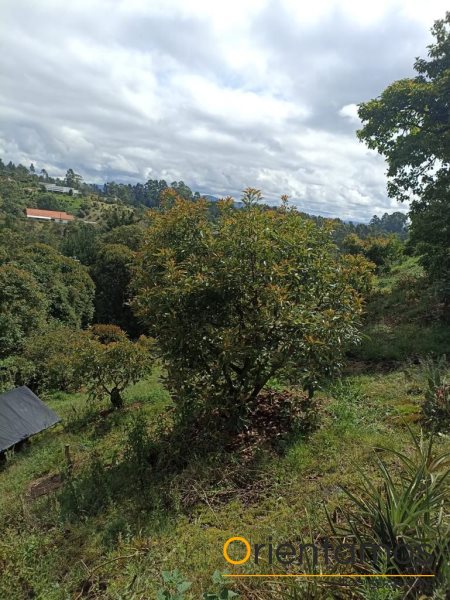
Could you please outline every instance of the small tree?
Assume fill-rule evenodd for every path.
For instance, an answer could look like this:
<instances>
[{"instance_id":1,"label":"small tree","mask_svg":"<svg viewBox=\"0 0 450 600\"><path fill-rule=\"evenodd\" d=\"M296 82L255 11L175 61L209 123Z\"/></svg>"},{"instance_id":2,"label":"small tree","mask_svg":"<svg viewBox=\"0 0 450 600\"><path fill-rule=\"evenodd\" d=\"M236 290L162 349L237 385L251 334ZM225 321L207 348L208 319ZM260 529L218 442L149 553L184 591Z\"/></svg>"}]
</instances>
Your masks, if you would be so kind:
<instances>
[{"instance_id":1,"label":"small tree","mask_svg":"<svg viewBox=\"0 0 450 600\"><path fill-rule=\"evenodd\" d=\"M120 328L112 325L96 325L90 329L89 343L84 345L75 359L77 366L77 371L80 384L86 385L91 395L96 396L108 395L113 406L118 409L123 406L122 392L129 385L135 383L144 377L151 369L150 353L151 341L143 336L134 344Z\"/></svg>"},{"instance_id":2,"label":"small tree","mask_svg":"<svg viewBox=\"0 0 450 600\"><path fill-rule=\"evenodd\" d=\"M346 345L358 339L357 331L358 317L362 309L362 299L357 289L366 286L369 273L365 259L349 261L339 255L331 239L331 230L325 223L320 227L285 206L278 210L267 210L257 204L261 196L259 190L247 189L243 196L244 209L234 210L231 198L219 203L217 220L211 222L206 201L189 202L179 198L172 199L164 211L153 211L146 242L140 252L134 285L136 292L134 304L136 310L158 342L168 375L168 382L182 418L190 418L194 414L216 412L228 416L230 427L237 427L267 381L280 370L295 372L295 377L312 393L320 378L339 368Z\"/></svg>"}]
</instances>

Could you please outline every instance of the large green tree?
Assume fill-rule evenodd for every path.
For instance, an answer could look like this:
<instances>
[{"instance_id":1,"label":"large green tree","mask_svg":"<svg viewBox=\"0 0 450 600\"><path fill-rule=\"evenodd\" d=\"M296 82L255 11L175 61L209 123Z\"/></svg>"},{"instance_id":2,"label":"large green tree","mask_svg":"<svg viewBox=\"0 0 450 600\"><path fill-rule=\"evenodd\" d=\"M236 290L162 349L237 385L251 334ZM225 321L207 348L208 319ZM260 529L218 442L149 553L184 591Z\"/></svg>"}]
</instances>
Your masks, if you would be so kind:
<instances>
[{"instance_id":1,"label":"large green tree","mask_svg":"<svg viewBox=\"0 0 450 600\"><path fill-rule=\"evenodd\" d=\"M140 253L134 283L136 292L135 309L158 342L168 374L168 382L183 420L193 415L219 413L228 417L230 426L237 427L267 381L280 370L293 372L296 380L312 391L320 378L329 375L340 365L346 344L357 339L358 316L361 311L361 297L356 288L366 280L367 271L363 259L349 263L336 252L328 226L319 227L292 209L265 210L257 204L260 194L257 190L247 189L243 199L246 208L234 210L231 199L220 203L217 219L211 222L206 201L190 202L181 198L171 199L170 208L152 213L146 241Z\"/></svg>"},{"instance_id":2,"label":"large green tree","mask_svg":"<svg viewBox=\"0 0 450 600\"><path fill-rule=\"evenodd\" d=\"M379 97L359 106L359 114L364 127L357 134L370 148L375 149L386 158L388 165L388 195L402 201L411 199L411 239L423 254L423 263L429 274L439 281L450 284L450 75L450 11L444 19L436 21L432 29L435 40L428 48L428 59L416 59L414 66L417 73L415 77L400 80L387 87Z\"/></svg>"},{"instance_id":3,"label":"large green tree","mask_svg":"<svg viewBox=\"0 0 450 600\"><path fill-rule=\"evenodd\" d=\"M49 317L76 328L85 326L91 321L93 314L94 284L86 268L74 259L63 256L53 248L45 244L38 243L25 247L13 262L32 274L40 285L48 300L49 312Z\"/></svg>"},{"instance_id":4,"label":"large green tree","mask_svg":"<svg viewBox=\"0 0 450 600\"><path fill-rule=\"evenodd\" d=\"M32 274L23 269L11 264L2 264L0 268L0 358L19 350L27 336L44 324L48 313L48 301L40 285Z\"/></svg>"},{"instance_id":5,"label":"large green tree","mask_svg":"<svg viewBox=\"0 0 450 600\"><path fill-rule=\"evenodd\" d=\"M24 237L17 233L6 230L0 232L0 356L20 352L25 339L32 333L51 323L60 323L75 328L83 327L90 322L93 314L94 284L85 267L75 260L62 255L55 249L45 244L38 243L26 245Z\"/></svg>"},{"instance_id":6,"label":"large green tree","mask_svg":"<svg viewBox=\"0 0 450 600\"><path fill-rule=\"evenodd\" d=\"M69 168L66 173L65 179L64 181L65 185L70 186L68 187L79 188L81 185L83 180L82 176L74 172L73 168Z\"/></svg>"},{"instance_id":7,"label":"large green tree","mask_svg":"<svg viewBox=\"0 0 450 600\"><path fill-rule=\"evenodd\" d=\"M96 262L91 269L91 273L96 286L95 299L95 321L102 323L109 323L117 325L134 335L138 332L138 325L130 307L130 297L129 286L131 278L131 270L135 254L132 250L122 244L105 244L99 248Z\"/></svg>"}]
</instances>

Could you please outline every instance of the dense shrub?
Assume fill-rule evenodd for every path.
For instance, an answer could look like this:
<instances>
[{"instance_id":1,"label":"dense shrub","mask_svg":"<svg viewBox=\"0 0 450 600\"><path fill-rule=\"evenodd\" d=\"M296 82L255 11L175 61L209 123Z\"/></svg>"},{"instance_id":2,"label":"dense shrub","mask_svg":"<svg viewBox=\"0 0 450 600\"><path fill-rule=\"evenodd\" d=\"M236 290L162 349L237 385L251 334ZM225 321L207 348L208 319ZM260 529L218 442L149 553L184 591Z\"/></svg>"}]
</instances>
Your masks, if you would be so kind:
<instances>
[{"instance_id":1,"label":"dense shrub","mask_svg":"<svg viewBox=\"0 0 450 600\"><path fill-rule=\"evenodd\" d=\"M80 384L77 369L78 356L89 343L87 332L55 324L54 326L40 330L31 335L25 344L23 353L24 357L34 365L33 382L35 387L39 389L69 391L73 391L79 388Z\"/></svg>"},{"instance_id":2,"label":"dense shrub","mask_svg":"<svg viewBox=\"0 0 450 600\"><path fill-rule=\"evenodd\" d=\"M34 276L25 270L12 264L5 264L0 266L0 357L20 351L26 337L45 323L48 313L48 299Z\"/></svg>"},{"instance_id":3,"label":"dense shrub","mask_svg":"<svg viewBox=\"0 0 450 600\"><path fill-rule=\"evenodd\" d=\"M9 390L14 387L28 384L35 377L35 366L32 362L21 356L10 356L4 359L0 359L0 392Z\"/></svg>"},{"instance_id":4,"label":"dense shrub","mask_svg":"<svg viewBox=\"0 0 450 600\"><path fill-rule=\"evenodd\" d=\"M343 241L343 250L354 255L358 254L362 255L377 266L378 272L386 269L401 257L403 249L403 244L396 236L376 237L369 237L365 239L361 239L355 234L350 234Z\"/></svg>"},{"instance_id":5,"label":"dense shrub","mask_svg":"<svg viewBox=\"0 0 450 600\"><path fill-rule=\"evenodd\" d=\"M296 378L312 393L321 377L329 375L340 367L345 345L357 340L358 317L362 309L361 290L370 276L367 261L350 264L340 255L331 240L331 226L318 226L295 211L285 208L268 211L256 205L261 193L250 189L245 192L243 210L233 210L231 201L220 202L216 221L210 221L207 202L188 202L176 197L170 197L170 207L152 214L146 241L140 253L134 282L136 311L158 342L168 374L168 382L181 417L188 418L199 412L221 411L228 416L227 427L239 429L267 381L278 371L295 372Z\"/></svg>"}]
</instances>

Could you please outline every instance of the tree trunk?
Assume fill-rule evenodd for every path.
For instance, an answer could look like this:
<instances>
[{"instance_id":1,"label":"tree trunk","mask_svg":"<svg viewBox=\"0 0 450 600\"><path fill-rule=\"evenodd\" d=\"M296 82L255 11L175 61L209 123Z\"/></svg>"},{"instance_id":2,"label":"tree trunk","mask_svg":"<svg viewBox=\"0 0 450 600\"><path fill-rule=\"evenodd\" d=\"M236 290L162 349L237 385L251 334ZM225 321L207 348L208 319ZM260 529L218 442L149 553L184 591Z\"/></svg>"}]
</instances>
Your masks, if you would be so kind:
<instances>
[{"instance_id":1,"label":"tree trunk","mask_svg":"<svg viewBox=\"0 0 450 600\"><path fill-rule=\"evenodd\" d=\"M110 395L110 399L113 406L117 409L119 409L123 407L124 402L120 392L118 388L116 387L115 387L111 390Z\"/></svg>"}]
</instances>

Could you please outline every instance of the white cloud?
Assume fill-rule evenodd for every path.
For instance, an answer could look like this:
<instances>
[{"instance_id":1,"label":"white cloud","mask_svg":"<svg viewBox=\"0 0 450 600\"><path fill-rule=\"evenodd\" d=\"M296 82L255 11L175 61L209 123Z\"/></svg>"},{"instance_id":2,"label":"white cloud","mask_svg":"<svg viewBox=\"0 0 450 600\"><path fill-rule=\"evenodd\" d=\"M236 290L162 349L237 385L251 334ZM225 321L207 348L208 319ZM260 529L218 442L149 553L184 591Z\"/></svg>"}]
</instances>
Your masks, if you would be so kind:
<instances>
[{"instance_id":1,"label":"white cloud","mask_svg":"<svg viewBox=\"0 0 450 600\"><path fill-rule=\"evenodd\" d=\"M82 173L88 181L116 180L133 181L163 177L170 181L182 178L192 187L206 193L237 195L246 185L260 186L267 200L274 201L285 191L303 210L358 219L369 218L373 213L398 209L395 201L387 198L384 161L356 140L357 104L379 94L389 82L411 74L415 56L425 55L432 21L444 15L446 6L439 0L424 2L385 0L370 4L347 0L317 0L310 5L292 0L230 0L226 4L204 0L80 0L63 6L56 0L17 3L13 0L3 0L0 6L2 33L0 52L0 154L4 159L31 163L58 175L70 166Z\"/></svg>"},{"instance_id":2,"label":"white cloud","mask_svg":"<svg viewBox=\"0 0 450 600\"><path fill-rule=\"evenodd\" d=\"M358 108L356 104L352 103L344 106L339 110L339 115L349 120L350 122L359 124L360 122L358 115Z\"/></svg>"}]
</instances>

